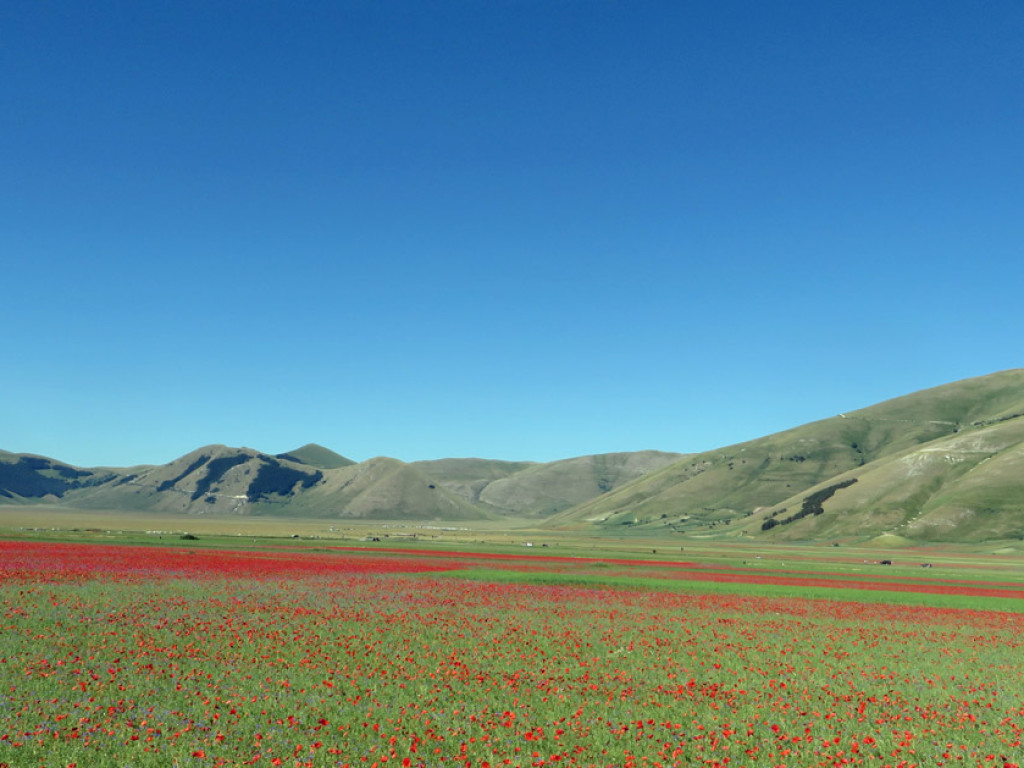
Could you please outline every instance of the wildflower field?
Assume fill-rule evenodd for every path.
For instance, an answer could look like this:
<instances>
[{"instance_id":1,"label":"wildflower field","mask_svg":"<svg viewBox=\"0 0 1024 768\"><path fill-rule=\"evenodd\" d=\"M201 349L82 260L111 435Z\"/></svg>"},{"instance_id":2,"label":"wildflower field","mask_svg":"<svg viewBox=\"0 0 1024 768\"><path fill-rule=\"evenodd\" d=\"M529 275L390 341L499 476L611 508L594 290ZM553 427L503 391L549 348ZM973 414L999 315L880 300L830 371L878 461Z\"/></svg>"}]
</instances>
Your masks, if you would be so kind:
<instances>
[{"instance_id":1,"label":"wildflower field","mask_svg":"<svg viewBox=\"0 0 1024 768\"><path fill-rule=\"evenodd\" d=\"M257 551L115 546L12 541L0 545L0 766L420 766L750 766L1016 766L1024 762L1024 617L1020 582L955 574L853 576L842 572L792 573L678 563L377 550Z\"/></svg>"}]
</instances>

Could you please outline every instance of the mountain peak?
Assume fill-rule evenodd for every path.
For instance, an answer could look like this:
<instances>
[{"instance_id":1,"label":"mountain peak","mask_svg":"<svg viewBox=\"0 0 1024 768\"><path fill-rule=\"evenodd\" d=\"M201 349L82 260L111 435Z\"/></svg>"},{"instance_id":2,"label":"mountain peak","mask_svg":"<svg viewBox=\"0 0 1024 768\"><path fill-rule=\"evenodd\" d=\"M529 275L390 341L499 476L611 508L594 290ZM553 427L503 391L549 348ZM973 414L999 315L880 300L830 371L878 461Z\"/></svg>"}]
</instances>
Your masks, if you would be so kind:
<instances>
[{"instance_id":1,"label":"mountain peak","mask_svg":"<svg viewBox=\"0 0 1024 768\"><path fill-rule=\"evenodd\" d=\"M299 448L281 454L277 454L276 458L292 461L321 469L335 469L351 465L355 462L327 448L315 443L307 443Z\"/></svg>"}]
</instances>

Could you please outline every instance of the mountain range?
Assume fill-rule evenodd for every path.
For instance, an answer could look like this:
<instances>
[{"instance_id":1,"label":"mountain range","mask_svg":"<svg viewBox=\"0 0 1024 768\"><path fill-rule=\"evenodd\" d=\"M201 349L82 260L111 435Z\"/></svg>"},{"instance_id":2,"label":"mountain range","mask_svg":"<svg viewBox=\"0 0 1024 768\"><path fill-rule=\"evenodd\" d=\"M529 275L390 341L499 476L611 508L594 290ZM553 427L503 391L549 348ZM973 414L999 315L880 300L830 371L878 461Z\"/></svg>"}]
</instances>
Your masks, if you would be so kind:
<instances>
[{"instance_id":1,"label":"mountain range","mask_svg":"<svg viewBox=\"0 0 1024 768\"><path fill-rule=\"evenodd\" d=\"M931 388L744 443L696 454L649 451L600 454L544 463L452 458L408 463L384 456L357 463L314 443L279 455L220 445L202 447L166 465L123 468L79 468L51 458L0 451L0 505L53 504L81 509L216 515L262 515L310 518L460 521L513 519L552 529L640 533L653 536L752 537L772 540L861 541L874 539L970 542L1024 537L1024 369L1016 369Z\"/></svg>"}]
</instances>

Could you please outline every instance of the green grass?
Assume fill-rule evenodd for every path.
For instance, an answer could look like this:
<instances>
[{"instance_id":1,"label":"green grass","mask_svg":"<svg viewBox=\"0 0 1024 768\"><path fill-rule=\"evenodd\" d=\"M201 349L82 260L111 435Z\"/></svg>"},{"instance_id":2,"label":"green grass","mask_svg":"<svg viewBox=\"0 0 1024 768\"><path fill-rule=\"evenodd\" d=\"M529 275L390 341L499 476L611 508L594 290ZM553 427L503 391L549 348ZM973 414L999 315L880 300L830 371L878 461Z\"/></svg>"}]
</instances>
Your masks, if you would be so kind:
<instances>
[{"instance_id":1,"label":"green grass","mask_svg":"<svg viewBox=\"0 0 1024 768\"><path fill-rule=\"evenodd\" d=\"M893 605L913 605L949 609L992 611L1024 613L1024 602L1018 598L925 593L897 590L891 591L833 587L682 580L636 576L613 576L597 574L542 572L525 572L497 569L475 568L441 573L441 577L498 583L511 583L570 586L699 594L733 595L770 598L796 598Z\"/></svg>"},{"instance_id":2,"label":"green grass","mask_svg":"<svg viewBox=\"0 0 1024 768\"><path fill-rule=\"evenodd\" d=\"M1003 765L984 758L989 754L1022 761L1024 670L1019 663L1022 619L985 616L794 601L656 593L612 593L586 581L552 582L553 574L520 574L535 583L508 584L508 572L475 572L480 581L431 575L286 579L144 579L131 582L0 582L0 682L7 706L0 708L0 762L25 768L76 764L99 768L207 768L279 761L286 766L401 765L493 765L662 766L728 765L755 768L830 766L853 754L871 765Z\"/></svg>"}]
</instances>

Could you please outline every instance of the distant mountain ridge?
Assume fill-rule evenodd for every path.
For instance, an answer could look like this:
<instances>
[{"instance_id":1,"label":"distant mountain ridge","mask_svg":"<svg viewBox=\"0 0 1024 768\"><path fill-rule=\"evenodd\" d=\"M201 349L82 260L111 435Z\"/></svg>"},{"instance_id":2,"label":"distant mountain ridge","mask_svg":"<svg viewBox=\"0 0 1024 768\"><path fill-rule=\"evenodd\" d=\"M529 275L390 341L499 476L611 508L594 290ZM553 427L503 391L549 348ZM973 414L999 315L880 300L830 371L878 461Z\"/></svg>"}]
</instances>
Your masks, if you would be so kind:
<instances>
[{"instance_id":1,"label":"distant mountain ridge","mask_svg":"<svg viewBox=\"0 0 1024 768\"><path fill-rule=\"evenodd\" d=\"M77 468L49 458L0 452L0 504L51 502L79 509L106 509L191 514L277 515L352 519L471 520L552 514L675 460L679 454L652 452L585 457L547 464L460 459L407 463L384 456L357 463L321 446L312 444L274 456L249 448L235 448L222 445L205 446L165 465L101 470Z\"/></svg>"},{"instance_id":2,"label":"distant mountain ridge","mask_svg":"<svg viewBox=\"0 0 1024 768\"><path fill-rule=\"evenodd\" d=\"M220 445L205 446L163 466L83 469L46 457L0 451L0 506L43 502L77 508L190 514L261 515L347 519L458 520L531 520L542 527L662 536L749 537L784 540L976 541L1024 538L1024 370L1017 369L939 386L740 444L698 454L680 454L651 451L602 454L541 463L465 458L406 463L384 456L357 463L315 443L278 455Z\"/></svg>"}]
</instances>

